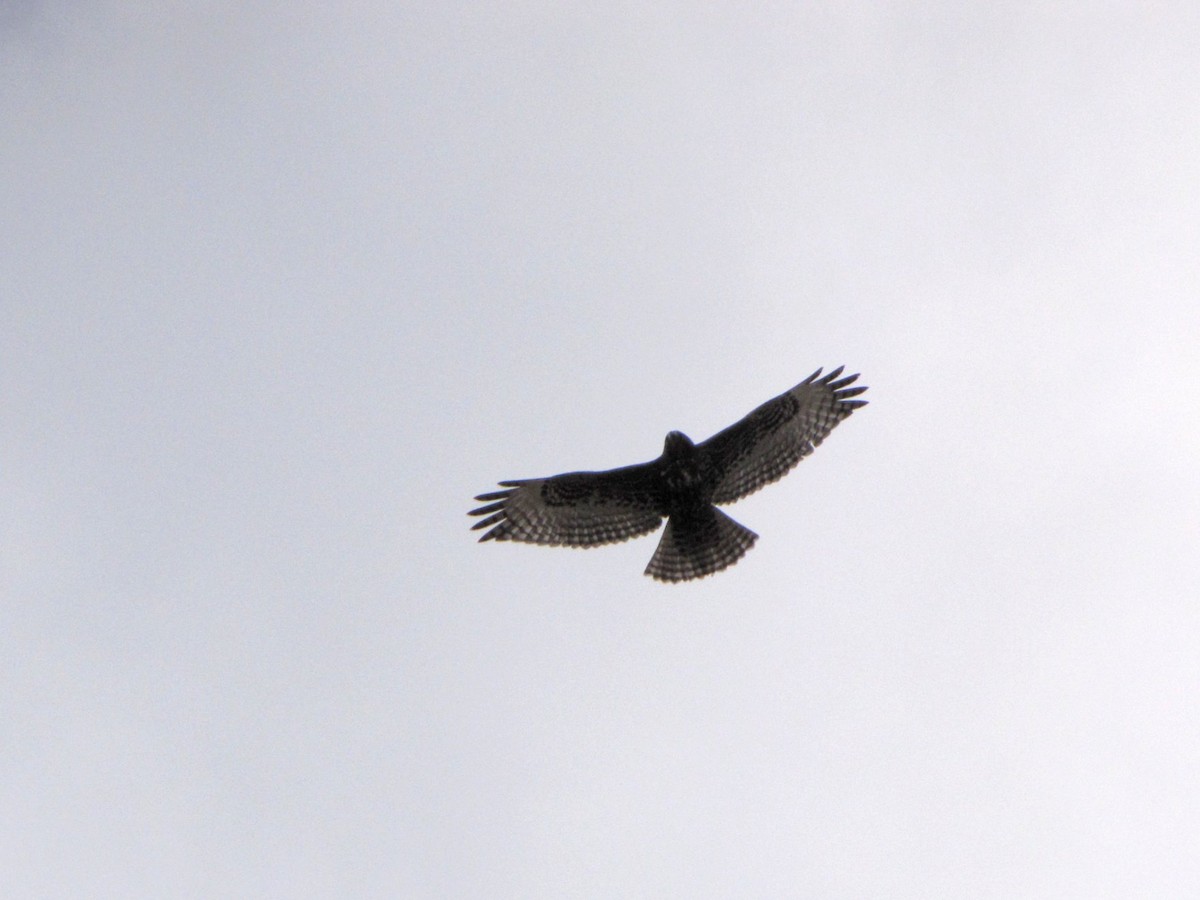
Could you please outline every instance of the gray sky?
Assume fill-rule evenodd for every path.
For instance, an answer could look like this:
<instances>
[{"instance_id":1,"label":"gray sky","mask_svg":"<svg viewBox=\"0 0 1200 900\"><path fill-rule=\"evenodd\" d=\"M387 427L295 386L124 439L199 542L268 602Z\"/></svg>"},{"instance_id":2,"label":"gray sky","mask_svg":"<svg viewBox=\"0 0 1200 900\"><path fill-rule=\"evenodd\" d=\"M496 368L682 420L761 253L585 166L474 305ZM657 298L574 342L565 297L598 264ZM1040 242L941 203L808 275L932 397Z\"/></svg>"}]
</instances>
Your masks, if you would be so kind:
<instances>
[{"instance_id":1,"label":"gray sky","mask_svg":"<svg viewBox=\"0 0 1200 900\"><path fill-rule=\"evenodd\" d=\"M11 897L1178 897L1200 895L1200 478L1200 353L1200 13L1194 3L1091 3L504 5L9 2L0 9L0 584L0 869ZM671 428L701 440L824 365L862 371L871 401L787 479L729 510L763 537L738 566L698 583L665 587L641 576L656 538L585 552L474 542L465 510L498 480L650 460Z\"/></svg>"}]
</instances>

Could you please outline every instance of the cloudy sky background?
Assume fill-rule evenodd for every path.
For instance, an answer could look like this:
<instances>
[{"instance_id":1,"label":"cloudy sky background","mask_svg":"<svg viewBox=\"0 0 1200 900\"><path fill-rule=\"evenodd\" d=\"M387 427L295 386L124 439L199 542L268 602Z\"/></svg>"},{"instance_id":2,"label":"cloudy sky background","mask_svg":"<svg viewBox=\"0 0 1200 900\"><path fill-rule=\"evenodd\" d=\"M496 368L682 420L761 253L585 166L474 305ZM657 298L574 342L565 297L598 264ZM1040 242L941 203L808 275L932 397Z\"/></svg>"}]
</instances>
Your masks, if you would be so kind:
<instances>
[{"instance_id":1,"label":"cloudy sky background","mask_svg":"<svg viewBox=\"0 0 1200 900\"><path fill-rule=\"evenodd\" d=\"M777 897L1179 897L1200 894L1200 452L1200 8L1191 3L690 4L29 3L0 6L0 870L10 896ZM862 373L871 401L786 480L729 510L763 537L739 566L703 582L665 587L641 576L656 538L587 552L474 543L465 512L496 480L650 460L673 427L701 440L817 369L842 364Z\"/></svg>"}]
</instances>

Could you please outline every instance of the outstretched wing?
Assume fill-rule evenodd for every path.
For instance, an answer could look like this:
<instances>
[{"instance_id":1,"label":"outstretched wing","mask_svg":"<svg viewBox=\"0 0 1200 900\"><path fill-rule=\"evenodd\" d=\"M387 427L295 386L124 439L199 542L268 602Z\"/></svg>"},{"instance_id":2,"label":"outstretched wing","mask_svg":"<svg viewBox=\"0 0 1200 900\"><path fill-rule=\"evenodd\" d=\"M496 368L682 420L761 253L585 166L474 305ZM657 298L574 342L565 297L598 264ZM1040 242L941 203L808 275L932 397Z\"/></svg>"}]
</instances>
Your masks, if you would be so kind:
<instances>
[{"instance_id":1,"label":"outstretched wing","mask_svg":"<svg viewBox=\"0 0 1200 900\"><path fill-rule=\"evenodd\" d=\"M837 424L867 402L852 398L866 391L867 387L847 387L860 377L856 374L839 379L844 367L839 367L823 377L820 369L789 391L763 404L737 423L725 429L697 446L705 467L716 486L712 503L727 503L741 498L782 477L818 446Z\"/></svg>"},{"instance_id":2,"label":"outstretched wing","mask_svg":"<svg viewBox=\"0 0 1200 900\"><path fill-rule=\"evenodd\" d=\"M647 463L607 471L567 473L548 478L499 482L506 490L483 494L474 498L487 504L468 513L486 517L472 525L473 529L491 528L479 540L512 540L541 544L589 547L625 540L654 531L662 522L662 476L657 463Z\"/></svg>"}]
</instances>

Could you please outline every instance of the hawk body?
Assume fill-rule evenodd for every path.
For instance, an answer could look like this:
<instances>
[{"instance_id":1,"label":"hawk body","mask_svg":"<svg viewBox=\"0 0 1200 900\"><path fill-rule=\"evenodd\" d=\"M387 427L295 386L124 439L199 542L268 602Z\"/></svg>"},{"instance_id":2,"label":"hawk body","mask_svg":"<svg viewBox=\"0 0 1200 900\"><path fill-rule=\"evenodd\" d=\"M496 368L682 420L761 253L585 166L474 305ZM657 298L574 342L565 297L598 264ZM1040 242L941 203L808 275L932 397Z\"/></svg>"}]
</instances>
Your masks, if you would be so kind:
<instances>
[{"instance_id":1,"label":"hawk body","mask_svg":"<svg viewBox=\"0 0 1200 900\"><path fill-rule=\"evenodd\" d=\"M574 472L546 478L499 482L504 489L475 497L486 504L469 513L481 517L472 529L490 528L479 540L513 540L540 544L588 547L621 541L655 531L665 517L668 523L645 573L659 580L675 582L699 578L735 564L756 541L757 535L717 509L715 505L733 502L782 477L818 446L835 426L867 401L853 399L867 388L850 386L859 375L841 377L842 366L822 377L820 369L794 388L762 405L738 422L698 445L678 430L667 434L662 455L651 462L599 472Z\"/></svg>"}]
</instances>

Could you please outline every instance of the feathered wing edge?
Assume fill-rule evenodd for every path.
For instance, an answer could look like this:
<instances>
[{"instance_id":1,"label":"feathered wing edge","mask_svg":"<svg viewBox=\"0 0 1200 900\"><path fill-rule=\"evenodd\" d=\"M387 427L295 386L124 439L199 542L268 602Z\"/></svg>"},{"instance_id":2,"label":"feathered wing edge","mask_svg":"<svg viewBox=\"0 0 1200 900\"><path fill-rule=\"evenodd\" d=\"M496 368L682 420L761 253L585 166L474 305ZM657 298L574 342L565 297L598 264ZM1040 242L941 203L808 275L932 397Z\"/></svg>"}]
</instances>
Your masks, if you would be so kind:
<instances>
[{"instance_id":1,"label":"feathered wing edge","mask_svg":"<svg viewBox=\"0 0 1200 900\"><path fill-rule=\"evenodd\" d=\"M484 493L473 497L477 501L484 501L486 505L470 510L467 515L487 517L471 524L471 530L480 530L491 526L495 526L479 538L479 542L497 539L511 539L506 536L512 529L511 523L507 524L508 518L506 507L509 500L526 481L518 480L498 482L505 490Z\"/></svg>"},{"instance_id":2,"label":"feathered wing edge","mask_svg":"<svg viewBox=\"0 0 1200 900\"><path fill-rule=\"evenodd\" d=\"M713 499L714 504L734 502L781 478L820 445L833 429L856 409L866 405L868 401L853 399L867 390L866 386L849 387L860 375L841 376L845 366L839 366L822 377L822 368L788 391L759 406L741 420L698 445L698 449L708 457L710 464L722 470Z\"/></svg>"},{"instance_id":3,"label":"feathered wing edge","mask_svg":"<svg viewBox=\"0 0 1200 900\"><path fill-rule=\"evenodd\" d=\"M627 540L651 532L661 525L662 517L653 498L646 491L647 473L643 465L604 472L571 473L544 479L529 479L499 482L506 489L476 496L486 504L470 511L469 515L484 517L472 525L472 530L489 529L479 540L510 540L547 545L590 547Z\"/></svg>"}]
</instances>

